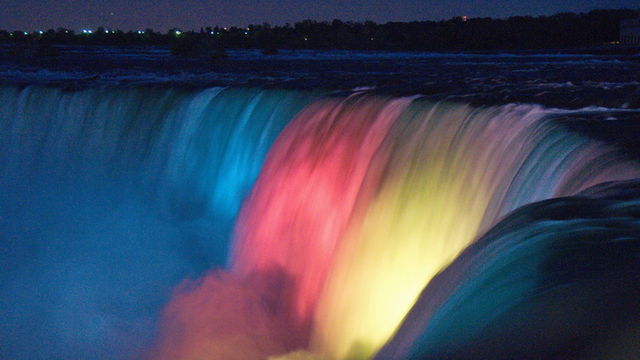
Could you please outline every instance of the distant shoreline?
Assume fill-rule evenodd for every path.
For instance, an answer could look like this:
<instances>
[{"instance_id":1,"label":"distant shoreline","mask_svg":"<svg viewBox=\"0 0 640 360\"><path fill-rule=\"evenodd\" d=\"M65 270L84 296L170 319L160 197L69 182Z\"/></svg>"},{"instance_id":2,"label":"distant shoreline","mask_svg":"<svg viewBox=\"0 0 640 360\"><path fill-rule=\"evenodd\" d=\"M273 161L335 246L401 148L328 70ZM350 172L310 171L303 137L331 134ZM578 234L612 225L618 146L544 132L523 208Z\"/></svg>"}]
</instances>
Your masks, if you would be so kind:
<instances>
[{"instance_id":1,"label":"distant shoreline","mask_svg":"<svg viewBox=\"0 0 640 360\"><path fill-rule=\"evenodd\" d=\"M379 24L370 21L362 22L345 22L337 19L330 22L321 22L310 20L282 26L272 26L267 23L257 25L251 24L246 27L204 27L197 31L184 31L175 27L164 33L148 29L130 31L115 30L102 27L77 31L63 28L27 32L0 30L0 44L16 44L23 47L39 47L43 49L57 45L137 46L141 45L168 46L172 54L192 57L205 56L223 57L223 50L232 48L261 49L266 56L276 54L281 49L403 51L434 52L469 52L554 51L602 54L630 54L639 46L614 45L620 41L620 27L624 20L640 18L640 9L616 9L612 10L594 10L587 13L561 13L550 16L516 16L505 19L455 17L448 20L434 21L394 22Z\"/></svg>"}]
</instances>

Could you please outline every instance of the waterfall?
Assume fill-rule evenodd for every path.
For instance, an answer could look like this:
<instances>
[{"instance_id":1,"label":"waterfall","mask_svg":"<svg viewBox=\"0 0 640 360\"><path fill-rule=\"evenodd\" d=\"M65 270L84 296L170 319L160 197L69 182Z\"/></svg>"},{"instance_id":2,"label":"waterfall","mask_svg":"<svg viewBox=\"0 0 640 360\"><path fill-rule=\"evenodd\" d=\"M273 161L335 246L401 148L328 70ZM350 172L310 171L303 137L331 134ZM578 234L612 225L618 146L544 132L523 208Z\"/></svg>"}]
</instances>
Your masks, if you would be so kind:
<instances>
[{"instance_id":1,"label":"waterfall","mask_svg":"<svg viewBox=\"0 0 640 360\"><path fill-rule=\"evenodd\" d=\"M572 195L602 181L636 178L637 166L621 157L612 148L569 132L546 117L546 110L537 106L515 105L478 109L459 104L434 103L418 98L386 98L374 95L356 93L347 97L319 99L300 113L275 141L259 178L237 222L231 273L241 279L280 277L282 286L272 288L287 309L278 308L278 320L286 319L286 325L279 324L277 334L287 327L292 335L308 334L308 345L301 339L287 343L264 332L235 328L234 348L246 348L254 338L269 338L271 346L293 350L306 347L331 359L369 359L392 336L427 284L465 248L507 214L528 203L555 197ZM201 334L221 332L191 308L189 317L177 306L192 297L213 299L200 305L210 308L224 308L223 312L242 312L213 295L228 292L229 283L216 287L210 284L225 275L214 272L201 288L191 283L170 307L168 340L180 337L176 329L197 329L193 334L198 340L182 334L183 342L171 342L173 349L164 348L168 358L195 358L206 356L244 359L242 354L216 352L223 340ZM269 322L269 309L250 313L253 319ZM202 352L192 352L195 343L207 344ZM264 296L261 289L251 296ZM264 351L259 357L274 355Z\"/></svg>"},{"instance_id":2,"label":"waterfall","mask_svg":"<svg viewBox=\"0 0 640 360\"><path fill-rule=\"evenodd\" d=\"M640 167L613 147L574 132L550 117L558 112L527 104L479 107L459 103L433 102L422 96L396 97L359 90L343 95L279 89L219 88L200 90L153 87L70 89L4 86L0 88L0 240L3 244L0 300L8 320L2 334L3 356L23 358L267 359L358 359L391 358L452 356L502 334L495 324L505 324L508 305L534 304L539 283L550 287L573 284L576 276L551 281L560 263L571 262L570 252L555 249L576 246L583 259L592 251L579 246L576 234L609 222L606 214L633 217L631 199L619 204L597 191L599 184L638 178ZM559 220L548 214L554 207L542 200L565 204L574 200L592 211L588 221ZM632 232L609 234L603 248ZM489 293L506 289L510 292L491 303ZM580 218L579 205L565 207ZM32 343L55 343L32 351ZM637 255L635 243L630 243L629 256ZM561 292L550 298L560 307ZM514 277L500 273L508 266ZM457 336L465 325L471 330Z\"/></svg>"},{"instance_id":3,"label":"waterfall","mask_svg":"<svg viewBox=\"0 0 640 360\"><path fill-rule=\"evenodd\" d=\"M251 189L271 144L282 129L315 95L310 92L275 90L217 88L199 91L170 88L95 88L72 91L49 87L22 87L2 86L0 92L0 239L4 250L0 254L3 270L0 281L0 295L6 327L2 332L1 358L127 358L152 336L158 312L166 301L171 289L185 276L197 276L209 268L227 264L233 222L244 198ZM35 353L32 344L42 344Z\"/></svg>"}]
</instances>

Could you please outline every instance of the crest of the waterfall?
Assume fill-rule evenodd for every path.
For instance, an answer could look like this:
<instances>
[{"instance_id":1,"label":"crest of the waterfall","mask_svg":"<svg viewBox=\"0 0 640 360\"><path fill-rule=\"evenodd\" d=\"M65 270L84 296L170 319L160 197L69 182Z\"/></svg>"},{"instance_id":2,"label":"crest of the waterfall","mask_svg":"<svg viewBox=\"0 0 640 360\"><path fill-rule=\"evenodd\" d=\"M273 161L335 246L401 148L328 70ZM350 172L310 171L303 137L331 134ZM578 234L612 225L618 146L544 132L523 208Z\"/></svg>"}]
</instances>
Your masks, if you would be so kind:
<instances>
[{"instance_id":1,"label":"crest of the waterfall","mask_svg":"<svg viewBox=\"0 0 640 360\"><path fill-rule=\"evenodd\" d=\"M68 180L95 181L100 178L137 177L143 164L154 147L161 128L172 108L177 107L188 98L188 93L172 90L146 89L89 89L81 91L66 91L58 88L28 87L21 89L10 87L0 91L5 107L2 118L3 128L3 145L2 163L5 177L26 176L37 178L64 177Z\"/></svg>"}]
</instances>

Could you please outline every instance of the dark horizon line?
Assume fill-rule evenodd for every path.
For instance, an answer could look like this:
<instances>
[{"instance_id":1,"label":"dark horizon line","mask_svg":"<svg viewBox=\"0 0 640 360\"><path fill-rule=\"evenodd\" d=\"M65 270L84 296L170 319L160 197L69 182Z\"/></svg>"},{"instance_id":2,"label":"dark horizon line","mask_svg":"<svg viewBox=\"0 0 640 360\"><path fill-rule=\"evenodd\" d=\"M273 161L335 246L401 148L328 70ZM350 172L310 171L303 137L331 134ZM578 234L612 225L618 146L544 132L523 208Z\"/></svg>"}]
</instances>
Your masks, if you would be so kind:
<instances>
[{"instance_id":1,"label":"dark horizon line","mask_svg":"<svg viewBox=\"0 0 640 360\"><path fill-rule=\"evenodd\" d=\"M245 25L231 25L227 26L215 25L203 25L199 26L200 29L216 27L222 29L227 29L234 28L241 29L259 25L268 24L273 27L281 27L292 26L299 23L310 21L318 23L330 23L337 20L346 23L362 24L371 22L377 25L382 25L392 23L399 23L403 24L414 23L436 23L449 21L454 19L465 18L468 20L482 19L501 20L506 20L512 18L526 17L537 18L548 18L564 14L587 14L599 11L627 10L634 11L640 11L640 7L636 8L622 7L624 8L599 8L586 11L577 12L565 11L559 12L549 15L514 15L502 17L468 17L463 14L449 18L442 18L438 20L426 20L394 21L378 22L371 20L343 20L336 18L329 20L303 19L292 23L288 22L280 24L275 24L265 21L258 23L252 23ZM32 29L25 31L25 29L16 29L12 30L4 29L0 29L0 31L5 31L10 33L17 32L26 32L30 34L38 33L40 31L45 31L63 29L80 33L84 30L95 30L99 28L109 29L109 31L124 32L124 33L151 30L157 33L168 32L172 30L177 29L183 32L199 32L198 27L186 30L176 26L169 27L164 30L157 30L146 26L127 30L111 28L105 25L101 25L93 27L69 28L63 26L44 28Z\"/></svg>"}]
</instances>

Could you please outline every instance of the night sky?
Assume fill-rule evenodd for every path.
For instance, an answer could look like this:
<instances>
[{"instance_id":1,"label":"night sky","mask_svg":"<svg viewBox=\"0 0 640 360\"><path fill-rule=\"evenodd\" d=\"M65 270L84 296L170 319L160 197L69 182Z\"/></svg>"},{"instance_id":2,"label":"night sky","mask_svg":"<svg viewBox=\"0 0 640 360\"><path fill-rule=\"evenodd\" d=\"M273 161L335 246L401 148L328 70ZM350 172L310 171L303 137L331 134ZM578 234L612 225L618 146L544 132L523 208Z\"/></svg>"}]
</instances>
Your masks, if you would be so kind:
<instances>
[{"instance_id":1,"label":"night sky","mask_svg":"<svg viewBox=\"0 0 640 360\"><path fill-rule=\"evenodd\" d=\"M507 17L513 15L548 15L563 11L583 12L598 8L640 8L639 0L513 0L372 0L330 0L326 1L308 0L171 0L148 1L138 0L54 0L0 0L0 29L29 31L52 28L65 27L73 29L92 28L103 25L108 28L127 30L150 28L163 31L176 26L185 30L198 29L202 26L241 26L266 22L279 25L288 22L293 23L304 19L325 20L339 19L356 21L371 20L378 22L446 19L456 16L465 15L471 17Z\"/></svg>"}]
</instances>

